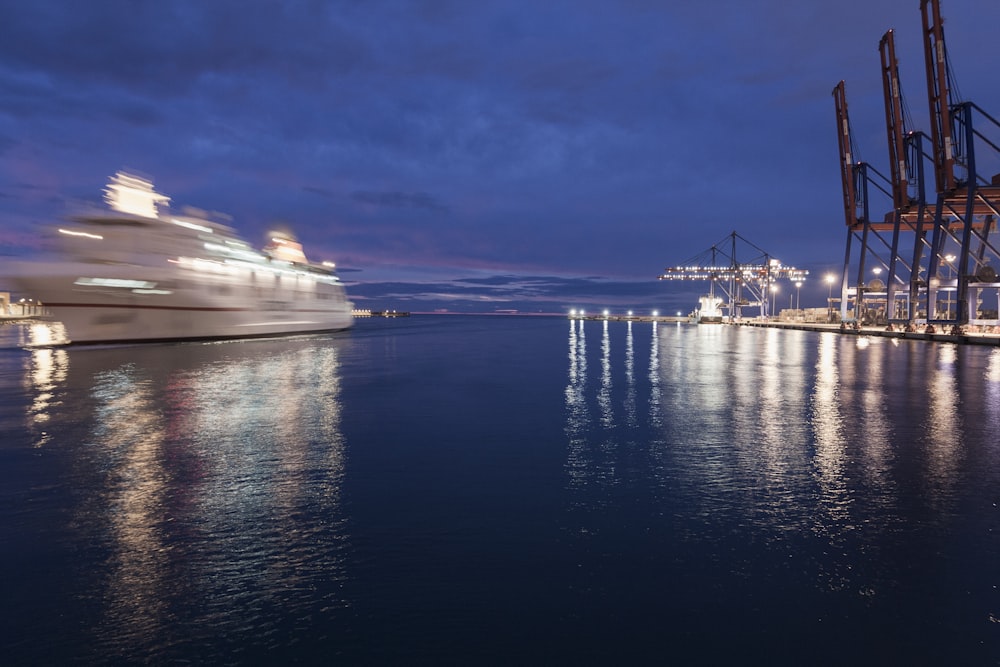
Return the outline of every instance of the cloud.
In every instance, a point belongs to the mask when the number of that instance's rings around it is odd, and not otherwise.
[[[394,307],[422,311],[445,309],[456,312],[477,312],[494,309],[513,310],[528,312],[563,313],[572,308],[607,308],[622,312],[629,310],[681,309],[686,313],[696,301],[698,286],[667,286],[655,280],[639,282],[609,280],[601,277],[568,277],[533,275],[496,274],[425,282],[370,282],[348,283],[349,296],[361,306],[377,309]]]
[[[291,220],[309,255],[364,269],[373,286],[358,285],[359,295],[375,298],[379,283],[414,281],[389,293],[487,303],[490,299],[627,301],[672,298],[673,288],[651,287],[661,269],[696,254],[733,229],[791,265],[836,264],[843,259],[844,233],[831,89],[839,78],[849,78],[852,123],[866,160],[885,162],[877,38],[895,21],[910,108],[921,109],[920,17],[916,7],[901,13],[895,3],[848,0],[838,5],[713,1],[690,3],[603,0],[371,2],[295,1],[247,4],[236,0],[167,2],[37,0],[10,4],[0,25],[0,180],[0,215],[9,229],[62,217],[62,202],[79,197],[98,202],[104,177],[129,164],[151,175],[173,201],[230,213],[247,238],[258,238],[273,218]],[[970,97],[996,117],[1000,99],[988,63],[974,47],[988,42],[1000,4],[948,0],[949,53]],[[749,24],[770,25],[767,39],[745,28]],[[17,191],[17,182],[33,182],[39,191]]]
[[[355,201],[364,204],[396,208],[413,208],[444,212],[449,211],[448,207],[432,196],[423,192],[417,192],[411,193],[387,191],[382,192],[368,191],[353,191],[350,197]]]

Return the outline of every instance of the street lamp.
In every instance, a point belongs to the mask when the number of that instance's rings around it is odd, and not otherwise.
[[[796,287],[796,310],[800,310],[800,289],[803,281],[796,281],[795,285]]]
[[[951,295],[952,291],[951,289],[950,280],[953,276],[954,273],[953,264],[956,258],[954,254],[948,254],[943,257],[948,266],[948,273],[949,283],[948,288],[946,291],[946,298],[945,302],[946,306],[947,318],[952,320],[951,307]]]
[[[775,283],[770,286],[770,290],[772,295],[772,303],[771,314],[772,318],[776,313],[775,312],[776,305],[775,304],[776,298],[776,294],[778,291],[778,287]]]
[[[825,280],[828,285],[828,322],[832,322],[833,318],[832,313],[833,313],[832,304],[832,287],[836,279],[835,274],[828,274],[825,276]]]

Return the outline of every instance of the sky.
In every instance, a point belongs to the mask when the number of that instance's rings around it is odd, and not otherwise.
[[[0,0],[0,260],[37,254],[42,228],[63,219],[79,201],[99,201],[108,178],[120,169],[146,174],[173,203],[227,213],[244,238],[259,246],[272,225],[293,229],[311,259],[335,261],[356,307],[412,311],[560,313],[573,308],[689,312],[707,286],[656,280],[664,269],[696,257],[734,232],[783,262],[811,272],[799,295],[802,307],[826,305],[824,274],[842,268],[846,238],[832,88],[844,79],[858,157],[888,174],[879,39],[894,28],[904,99],[916,128],[929,131],[919,0],[698,0],[529,0],[293,1]],[[947,48],[960,95],[1000,118],[999,1],[941,0]]]

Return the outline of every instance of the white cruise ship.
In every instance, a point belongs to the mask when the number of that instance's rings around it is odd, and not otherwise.
[[[109,208],[73,218],[72,222],[53,231],[56,253],[51,259],[21,263],[8,277],[20,292],[42,302],[63,325],[70,343],[140,342],[273,336],[340,330],[353,326],[352,305],[331,265],[309,263],[300,244],[287,234],[275,234],[262,251],[255,250],[227,225],[196,209],[184,209],[180,215],[169,212],[169,198],[157,193],[149,180],[120,172],[112,178],[104,195]]]

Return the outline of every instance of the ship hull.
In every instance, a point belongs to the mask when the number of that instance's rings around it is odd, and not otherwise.
[[[344,330],[353,326],[352,304],[346,300],[342,286],[327,284],[299,276],[284,276],[284,284],[260,286],[262,275],[201,275],[190,272],[155,272],[131,270],[127,267],[96,271],[94,265],[54,264],[41,272],[36,264],[30,274],[12,278],[20,290],[33,295],[50,310],[53,319],[62,323],[69,343],[78,344],[268,337]]]

